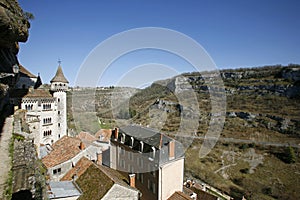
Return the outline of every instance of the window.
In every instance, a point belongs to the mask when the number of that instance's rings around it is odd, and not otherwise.
[[[153,181],[149,180],[148,181],[148,188],[151,192],[155,194],[155,183]]]
[[[60,114],[60,111],[58,111],[58,114]]]
[[[60,98],[58,98],[58,102],[60,102]]]
[[[144,144],[141,140],[140,142],[140,151],[142,154],[143,150]]]
[[[43,104],[43,110],[51,110],[51,104]]]
[[[43,132],[44,137],[49,136],[53,135],[52,134],[52,131],[51,130],[47,130]]]
[[[58,123],[58,127],[60,127],[60,123]]]
[[[129,164],[128,167],[129,172],[132,173],[134,172],[134,170],[133,166]]]
[[[132,136],[131,138],[131,147],[133,147],[134,142],[134,138]]]
[[[137,162],[138,166],[142,168],[143,166],[143,160],[141,156],[137,157]]]
[[[120,153],[121,155],[125,155],[125,149],[122,147],[120,147]]]
[[[121,168],[125,169],[125,160],[121,159],[119,164]]]
[[[29,105],[25,105],[25,109],[28,111],[33,110],[33,104],[27,104]]]
[[[61,168],[57,168],[59,169],[54,169],[53,171],[53,175],[60,175],[61,173]]]
[[[133,153],[129,151],[128,154],[128,156],[129,160],[133,160],[133,154],[132,156]]]
[[[142,173],[137,173],[137,180],[138,180],[142,183],[144,183],[144,178]]]
[[[43,120],[43,124],[51,124],[52,123],[52,119],[50,118],[44,118]]]
[[[126,136],[123,132],[121,139],[121,143],[125,144],[123,143],[125,143],[125,138]]]

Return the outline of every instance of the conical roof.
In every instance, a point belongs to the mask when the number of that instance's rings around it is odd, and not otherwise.
[[[61,66],[59,64],[57,71],[55,75],[50,82],[52,83],[53,82],[58,82],[69,83],[67,79],[65,77],[62,70]]]

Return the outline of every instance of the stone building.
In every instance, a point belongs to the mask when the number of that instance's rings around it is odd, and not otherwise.
[[[66,92],[68,89],[68,82],[63,73],[60,64],[55,75],[51,81],[51,85],[50,89],[43,88],[36,88],[31,86],[39,84],[40,78],[27,75],[23,77],[23,83],[17,83],[22,89],[17,90],[15,91],[20,92],[27,89],[27,94],[20,99],[21,103],[20,107],[27,111],[26,116],[27,122],[30,126],[30,130],[34,136],[34,141],[37,146],[41,145],[50,145],[58,140],[63,136],[67,135],[67,121],[66,98]],[[19,102],[16,99],[15,102]]]
[[[136,179],[135,184],[137,189],[138,189],[143,193],[141,199],[155,199],[164,200],[169,198],[174,192],[178,191],[182,192],[183,188],[184,162],[184,155],[183,146],[175,140],[169,137],[151,129],[139,126],[125,126],[127,127],[116,128],[113,132],[111,139],[110,158],[110,167],[131,176]]]

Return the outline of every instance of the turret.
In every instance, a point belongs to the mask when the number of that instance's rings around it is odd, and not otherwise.
[[[57,71],[55,75],[50,82],[51,84],[51,88],[50,90],[54,92],[57,91],[67,91],[68,89],[68,83],[69,83],[67,79],[65,77],[62,70],[61,66],[59,64]]]
[[[65,77],[63,73],[62,69],[60,65],[60,61],[59,60],[59,65],[57,71],[55,75],[50,82],[51,82],[51,87],[50,89],[52,93],[53,97],[55,97],[56,98],[57,108],[56,127],[56,141],[65,135],[67,135],[67,99],[66,92],[68,89],[68,81]]]

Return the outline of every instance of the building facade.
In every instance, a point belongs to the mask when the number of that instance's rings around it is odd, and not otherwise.
[[[183,147],[180,143],[169,137],[150,129],[138,126],[125,126],[127,127],[116,128],[113,132],[111,139],[110,162],[110,167],[129,175],[134,175],[136,179],[136,187],[143,193],[141,199],[155,199],[164,200],[170,197],[174,192],[183,190],[184,158]]]
[[[51,145],[62,137],[67,135],[67,122],[66,93],[68,89],[68,82],[63,73],[60,64],[55,75],[51,81],[51,85],[50,89],[43,88],[38,88],[36,89],[32,87],[19,89],[19,90],[26,89],[28,90],[27,94],[21,98],[21,103],[20,107],[27,111],[26,116],[27,123],[30,125],[30,129],[34,137],[34,142],[38,147],[40,144],[45,145]],[[27,84],[24,86],[25,88]]]

